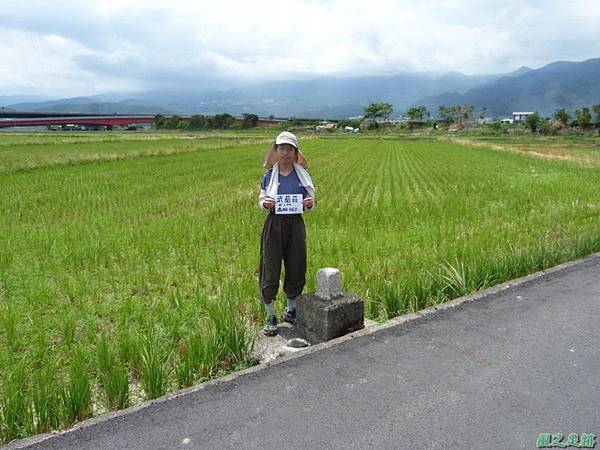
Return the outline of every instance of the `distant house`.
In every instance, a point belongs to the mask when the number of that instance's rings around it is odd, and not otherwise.
[[[336,124],[334,123],[324,123],[326,124],[319,125],[315,127],[315,128],[317,132],[328,131],[332,131],[336,128]]]
[[[530,115],[534,114],[534,112],[513,112],[512,114],[514,123],[515,122],[519,122],[523,123],[527,121],[527,117]]]
[[[500,121],[502,123],[506,123],[511,124],[513,123],[513,119],[509,118],[501,118]]]
[[[401,117],[389,118],[376,117],[378,118],[372,118],[364,119],[363,118],[362,123],[367,124],[377,123],[382,124],[399,124],[403,122],[408,121],[409,120]]]

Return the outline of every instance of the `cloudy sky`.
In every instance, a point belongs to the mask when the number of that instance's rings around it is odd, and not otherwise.
[[[409,70],[426,71],[457,70],[468,74],[507,72],[524,65],[537,68],[556,60],[580,61],[600,55],[600,1],[513,0],[491,1],[463,0],[329,0],[319,1],[297,0],[211,1],[199,0],[90,0],[86,1],[2,0],[0,14],[0,95],[17,94],[72,96],[151,89],[225,87],[238,83],[294,78],[298,79],[322,75],[345,76],[391,74]]]

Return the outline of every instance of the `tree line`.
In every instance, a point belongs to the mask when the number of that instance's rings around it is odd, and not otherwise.
[[[447,106],[443,105],[438,108],[438,117],[448,123],[464,123],[473,117],[475,111],[473,105],[451,105]],[[364,110],[363,119],[370,119],[374,120],[379,119],[388,120],[393,112],[393,105],[389,103],[380,102],[378,103],[370,103]],[[422,121],[431,118],[431,114],[424,105],[408,108],[404,114],[410,121]],[[485,117],[485,109],[477,112],[478,117]]]
[[[227,113],[212,116],[199,114],[193,116],[187,121],[177,115],[166,117],[160,114],[155,115],[154,128],[161,129],[213,130],[218,129],[247,129],[256,127],[259,119],[256,114],[245,113],[241,122],[237,123],[235,117]],[[527,116],[525,123],[532,131],[551,132],[558,129],[570,126],[575,127],[588,128],[594,125],[600,128],[600,103],[590,106],[577,109],[572,113],[563,108],[556,109],[551,118],[544,118],[536,112]],[[450,105],[442,105],[438,108],[437,117],[447,124],[456,124],[460,126],[478,119],[483,119],[486,115],[486,107],[476,111],[473,105],[466,105],[454,104]],[[387,122],[394,111],[392,103],[383,102],[374,102],[365,107],[362,119],[356,120],[344,120],[339,122],[338,126],[350,125],[358,127],[363,120],[374,120],[381,119]],[[412,123],[428,121],[431,119],[431,114],[424,105],[411,107],[405,111],[405,117]]]
[[[552,118],[543,118],[536,112],[526,117],[526,123],[532,132],[539,131],[543,133],[550,133],[566,127],[579,127],[583,129],[591,128],[594,125],[600,129],[600,104],[596,104],[589,107],[584,107],[577,109],[572,113],[563,108],[556,109],[553,114]]]
[[[244,114],[241,123],[236,123],[235,117],[227,113],[211,116],[199,114],[191,116],[190,120],[185,120],[177,115],[166,117],[158,113],[154,119],[154,127],[157,129],[172,129],[203,130],[226,129],[238,128],[243,129],[247,129],[256,127],[258,123],[258,116],[254,114]]]
[[[557,128],[569,126],[575,127],[588,128],[594,125],[600,128],[600,104],[596,104],[589,107],[584,107],[575,110],[573,115],[563,108],[556,109],[552,118],[544,118],[536,112],[527,116],[526,125],[534,132],[541,128],[545,129],[553,126]],[[462,125],[470,121],[484,118],[486,114],[486,107],[476,111],[473,105],[465,105],[453,104],[448,106],[442,105],[438,108],[437,115],[441,120],[448,124],[454,123]],[[364,108],[363,119],[372,120],[382,119],[387,121],[393,112],[393,104],[382,102],[374,102]],[[430,113],[425,106],[417,106],[406,109],[405,116],[411,121],[420,122],[431,117]]]

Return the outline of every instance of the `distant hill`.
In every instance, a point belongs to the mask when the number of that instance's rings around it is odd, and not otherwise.
[[[510,73],[505,75],[505,76],[512,77],[522,75],[522,74],[527,73],[534,70],[526,66],[521,66],[521,67],[514,71]]]
[[[425,96],[437,94],[450,90],[465,92],[472,88],[496,79],[501,75],[480,75],[470,76],[455,72],[449,73],[409,73],[390,76],[345,78],[322,77],[311,80],[293,81],[278,81],[251,85],[219,92],[207,92],[199,94],[190,93],[185,97],[185,101],[170,101],[174,95],[164,95],[160,92],[147,93],[144,97],[173,110],[189,113],[201,112],[210,114],[224,112],[235,114],[250,112],[263,116],[272,114],[279,117],[344,118],[360,114],[368,103],[376,101],[384,101],[392,103],[397,111],[401,112],[414,101]]]
[[[91,114],[163,114],[172,114],[169,110],[148,103],[142,100],[132,99],[126,99],[116,102],[99,102],[93,97],[77,97],[75,98],[63,99],[41,102],[17,103],[6,107],[17,111],[40,112],[53,112]]]
[[[9,105],[17,103],[30,102],[41,102],[49,100],[49,97],[40,96],[24,95],[0,95],[0,107],[5,107]]]
[[[545,116],[551,116],[558,107],[572,110],[582,107],[600,103],[600,57],[582,62],[555,62],[535,70],[518,70],[522,73],[503,77],[486,84],[474,88],[465,93],[454,92],[431,96],[421,99],[413,104],[425,105],[430,111],[436,113],[440,105],[461,104],[471,104],[478,110],[485,107],[489,116],[495,117],[508,116],[514,111],[536,111]]]
[[[364,106],[373,101],[391,102],[400,114],[414,101],[422,97],[438,94],[448,91],[465,92],[472,88],[496,79],[502,75],[467,75],[457,72],[443,73],[407,73],[389,76],[343,78],[323,77],[307,80],[293,80],[262,83],[222,91],[210,90],[193,91],[187,90],[152,91],[134,94],[136,99],[127,98],[117,102],[111,101],[119,97],[115,94],[90,97],[80,97],[40,102],[13,103],[7,107],[22,111],[75,112],[80,113],[142,113],[213,114],[226,112],[237,115],[247,112],[263,116],[325,118],[344,118],[362,113]]]
[[[435,115],[440,105],[461,104],[473,104],[476,109],[487,108],[487,115],[494,117],[507,116],[516,110],[537,111],[544,115],[551,115],[556,108],[562,107],[570,110],[600,102],[600,59],[591,59],[584,62],[555,62],[539,69],[522,67],[508,74],[468,75],[457,72],[434,73],[410,72],[387,76],[353,77],[320,77],[309,80],[291,80],[260,83],[224,90],[205,87],[192,90],[177,89],[149,91],[125,94],[117,93],[44,101],[15,102],[4,106],[21,111],[29,111],[120,114],[213,114],[225,112],[236,115],[248,112],[264,116],[337,119],[360,115],[369,102],[390,102],[394,107],[395,115],[401,115],[411,106],[424,105]]]

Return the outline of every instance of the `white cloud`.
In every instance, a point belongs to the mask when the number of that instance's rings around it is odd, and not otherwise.
[[[249,81],[329,75],[364,75],[396,73],[405,70],[438,71],[457,70],[469,73],[487,73],[513,70],[522,65],[538,67],[555,60],[579,60],[600,56],[600,38],[597,25],[600,19],[600,6],[595,2],[580,0],[569,2],[506,0],[502,2],[485,2],[477,0],[379,0],[375,2],[360,0],[333,0],[326,2],[303,0],[208,1],[100,0],[90,3],[55,0],[51,9],[42,0],[7,0],[0,18],[0,53],[5,63],[1,69],[0,92],[5,93],[21,92],[24,88],[49,93],[55,90],[77,94],[157,86],[194,84],[194,80],[220,79]]]
[[[14,92],[40,94],[49,88],[53,80],[59,79],[61,86],[66,80],[75,81],[81,83],[81,70],[64,56],[74,52],[81,53],[88,52],[85,48],[75,42],[54,34],[43,35],[18,30],[0,29],[0,54],[4,63],[0,66],[0,90],[7,92]],[[44,89],[39,89],[42,85]]]

